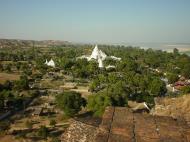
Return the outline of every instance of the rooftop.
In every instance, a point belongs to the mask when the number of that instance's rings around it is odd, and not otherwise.
[[[154,116],[149,114],[137,113],[133,113],[129,108],[123,107],[107,107],[102,118],[101,123],[95,123],[99,125],[88,123],[88,119],[81,121],[81,119],[72,121],[70,126],[62,136],[62,141],[65,142],[190,142],[190,128],[184,120],[173,119],[172,117],[162,116]]]
[[[103,116],[101,125],[99,127],[99,131],[96,138],[95,142],[162,142],[160,141],[167,142],[189,142],[190,140],[190,127],[188,127],[185,121],[179,120],[174,120],[174,119],[170,117],[158,116],[153,116],[148,114],[134,113],[133,113],[128,109],[124,107],[108,107],[105,111],[104,115]]]

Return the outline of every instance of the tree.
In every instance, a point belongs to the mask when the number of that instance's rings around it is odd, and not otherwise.
[[[19,90],[28,89],[29,87],[29,82],[27,76],[23,75],[25,76],[21,76],[20,79],[21,80],[16,81],[15,84],[15,88]]]
[[[14,102],[14,107],[17,109],[22,109],[23,107],[23,102],[24,104],[23,100],[23,97],[17,97],[19,96],[15,97]]]
[[[42,137],[40,138],[46,139],[48,136],[48,128],[44,126],[43,127],[42,125],[38,131],[38,136]]]
[[[11,72],[11,64],[7,64],[6,68],[5,66],[5,71],[9,73]]]
[[[33,125],[32,122],[27,120],[25,123],[25,125],[28,129],[32,129]]]
[[[0,94],[0,110],[3,110],[4,108],[4,96]]]
[[[27,68],[25,69],[24,69],[23,73],[29,76],[32,75],[32,70],[28,68]]]
[[[82,109],[82,105],[84,108],[86,105],[86,101],[85,99],[81,97],[81,94],[73,91],[69,91],[71,92],[65,92],[61,94],[60,94],[56,97],[56,101],[59,108],[62,109],[67,116],[73,116],[77,113]]]
[[[13,103],[15,100],[14,96],[11,91],[7,90],[4,90],[0,92],[1,100],[1,106],[3,110],[5,104],[7,108],[10,109],[11,107],[11,109],[15,107],[13,105],[15,104]]]
[[[90,91],[92,91],[92,92],[97,90],[97,89],[100,85],[100,81],[98,79],[94,79],[89,86]]]
[[[186,64],[185,66],[184,64],[184,67],[181,72],[182,72],[182,76],[187,77],[185,78],[190,78],[190,64]]]
[[[7,90],[11,90],[13,86],[13,83],[11,81],[7,80],[3,85],[3,88]]]
[[[8,121],[1,121],[0,124],[0,128],[1,132],[3,130],[8,130],[10,127],[10,122]]]
[[[88,100],[88,104],[87,107],[90,111],[94,112],[94,115],[97,116],[101,116],[104,112],[104,111],[107,106],[111,106],[112,105],[111,98],[105,94],[101,93],[97,94],[96,94],[89,96]]]
[[[190,86],[186,86],[182,88],[182,92],[183,94],[187,94],[190,93]]]
[[[152,78],[154,79],[150,82],[149,87],[151,94],[156,97],[160,96],[164,96],[167,91],[166,86],[164,82],[157,78]]]
[[[177,74],[172,73],[168,73],[167,75],[168,83],[171,84],[176,83],[174,82],[178,81],[179,78]]]
[[[4,69],[2,64],[0,62],[0,71],[4,71],[2,70]]]
[[[9,90],[4,89],[4,90],[0,92],[1,97],[3,97],[8,100],[10,99],[11,101],[14,97],[13,93]]]
[[[176,48],[174,48],[173,51],[174,55],[179,55],[179,50]]]
[[[134,94],[131,96],[131,100],[135,101],[140,103],[145,102],[150,105],[154,104],[154,96],[151,95],[147,92],[142,92]]]
[[[113,106],[127,106],[128,102],[128,96],[130,95],[131,91],[126,87],[124,82],[120,81],[118,81],[114,84],[109,84],[107,88],[107,94],[110,98]]]
[[[16,67],[18,71],[21,67],[21,62],[16,62]]]
[[[56,121],[53,119],[51,119],[49,125],[54,126],[56,125]]]

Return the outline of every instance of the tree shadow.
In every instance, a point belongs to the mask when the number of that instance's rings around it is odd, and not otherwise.
[[[102,118],[93,116],[93,112],[89,111],[81,114],[76,115],[74,118],[74,119],[83,123],[97,127],[99,126],[102,120]]]

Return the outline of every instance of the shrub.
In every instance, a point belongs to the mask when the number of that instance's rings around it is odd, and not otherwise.
[[[46,126],[41,126],[39,130],[38,131],[38,136],[42,137],[40,138],[46,139],[48,136],[48,128],[44,127]]]
[[[49,125],[54,126],[56,125],[56,121],[53,119],[51,119]]]
[[[32,129],[33,125],[32,122],[27,120],[25,123],[25,125],[28,129]]]
[[[3,130],[7,130],[9,128],[10,124],[8,121],[3,121],[1,122],[0,123],[0,130],[2,131]]]
[[[182,88],[182,92],[183,94],[187,94],[190,93],[190,86],[186,86]]]

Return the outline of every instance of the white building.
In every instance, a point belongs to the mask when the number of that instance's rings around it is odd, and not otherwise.
[[[99,65],[98,66],[99,68],[103,68],[104,67],[103,62],[101,58],[99,58],[98,61]]]
[[[122,59],[114,56],[112,56],[108,57],[102,50],[98,49],[98,46],[96,45],[92,52],[92,54],[90,56],[84,55],[80,57],[76,58],[79,59],[87,59],[89,61],[93,59],[97,61],[99,65],[98,64],[99,68],[103,68],[104,67],[103,62],[106,58],[110,58],[114,60],[120,61]]]
[[[121,58],[113,56],[110,56],[111,59],[119,61],[121,60]]]
[[[45,63],[47,66],[55,67],[55,62],[51,59],[48,63],[47,59]]]
[[[92,52],[91,56],[90,57],[90,61],[92,59],[99,60],[100,59],[105,60],[107,56],[105,53],[98,49],[98,46],[96,45]]]
[[[109,65],[105,68],[108,69],[113,68],[111,69],[117,68],[113,65]]]

